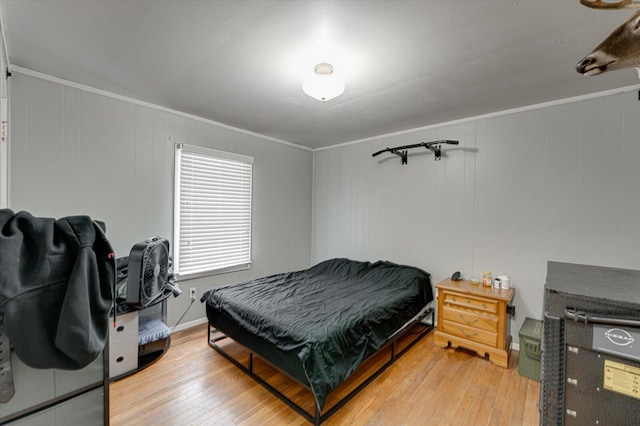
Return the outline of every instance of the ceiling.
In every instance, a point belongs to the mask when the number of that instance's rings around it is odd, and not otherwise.
[[[313,1],[43,0],[0,0],[10,65],[20,67],[136,99],[289,142],[315,148],[585,94],[639,84],[635,70],[625,69],[587,78],[577,73],[574,65],[632,13],[628,10],[593,10],[580,5],[578,0]],[[324,104],[302,93],[302,82],[318,62],[329,61],[346,82],[345,94]]]

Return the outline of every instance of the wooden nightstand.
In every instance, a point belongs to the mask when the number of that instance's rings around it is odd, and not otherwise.
[[[507,306],[513,299],[515,292],[514,288],[506,289],[496,289],[479,286],[472,286],[468,280],[454,281],[446,279],[436,285],[438,296],[437,329],[434,336],[435,344],[444,348],[450,345],[454,348],[459,346],[476,351],[478,355],[483,357],[488,354],[491,361],[498,366],[507,368],[511,341],[509,318],[507,314]]]

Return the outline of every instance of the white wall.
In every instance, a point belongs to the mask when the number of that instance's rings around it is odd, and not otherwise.
[[[173,143],[182,142],[255,156],[254,181],[253,266],[251,270],[182,282],[182,288],[197,287],[199,294],[210,287],[303,267],[330,257],[343,256],[364,260],[386,259],[419,266],[432,273],[434,284],[459,269],[465,277],[480,277],[483,269],[512,276],[517,314],[512,325],[514,338],[525,316],[541,318],[547,260],[552,260],[640,269],[640,167],[640,105],[636,91],[489,118],[476,119],[372,139],[368,141],[312,152],[253,135],[136,103],[15,72],[10,79],[11,136],[10,208],[52,218],[82,213],[107,222],[109,236],[118,256],[126,255],[133,244],[153,235],[172,236]],[[381,148],[447,138],[460,140],[460,147],[446,146],[443,161],[435,162],[427,150],[411,150],[408,165],[401,165],[399,157],[387,153],[372,159],[371,154]],[[172,326],[189,303],[185,294],[169,303],[169,322]],[[196,302],[183,322],[204,318],[204,306]]]
[[[7,66],[5,59],[6,55],[4,38],[4,34],[1,27],[2,21],[2,15],[0,10],[0,126],[4,123],[8,121],[8,110],[6,72]],[[0,127],[0,208],[6,208],[8,201],[8,160],[7,127],[5,126],[5,131]]]
[[[547,260],[640,269],[640,102],[636,91],[488,118],[483,118],[384,137],[314,152],[313,263],[336,255],[365,260],[385,259],[418,266],[432,273],[434,284],[460,269],[464,277],[481,277],[483,270],[509,275],[515,289],[516,316],[511,325],[516,342],[519,328],[525,317],[541,318]],[[407,166],[401,164],[400,157],[386,153],[372,159],[371,153],[385,148],[440,139],[460,140],[459,147],[445,146],[446,154],[438,163],[427,150],[410,150]]]
[[[10,145],[10,192],[9,207],[15,211],[26,210],[37,216],[54,217],[83,214],[106,222],[108,236],[118,257],[128,255],[132,245],[150,236],[163,235],[173,244],[173,212],[174,143],[179,142],[254,156],[253,211],[253,264],[251,270],[180,282],[185,293],[177,299],[169,299],[168,322],[172,327],[189,304],[188,288],[197,287],[199,295],[211,287],[309,266],[311,241],[312,152],[307,150],[155,108],[15,72],[10,79],[11,134]],[[197,321],[205,317],[204,305],[197,301],[182,322]]]

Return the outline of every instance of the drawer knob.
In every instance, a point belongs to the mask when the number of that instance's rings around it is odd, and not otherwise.
[[[473,337],[478,335],[478,332],[474,332],[470,334],[466,333],[464,329],[462,327],[458,327],[461,332],[468,338]]]
[[[120,363],[121,362],[125,359],[124,358],[123,356],[119,356],[118,358],[117,356],[116,362]]]
[[[467,303],[470,304],[471,302],[471,300],[469,299],[467,299]]]
[[[466,319],[463,315],[464,314],[459,314],[459,316],[464,322],[468,324],[472,324],[478,321],[479,319],[480,318],[476,317],[471,320]]]
[[[125,327],[122,325],[121,325],[117,327],[116,330],[117,332],[121,332],[123,331]]]
[[[487,305],[483,303],[482,306],[485,310],[487,307]]]

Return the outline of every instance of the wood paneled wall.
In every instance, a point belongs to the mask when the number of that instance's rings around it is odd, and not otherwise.
[[[53,217],[84,213],[107,222],[109,236],[118,255],[126,255],[132,244],[152,235],[172,236],[173,182],[173,143],[182,142],[255,156],[253,268],[249,271],[184,282],[183,287],[198,287],[198,294],[213,286],[304,267],[330,257],[345,256],[363,260],[385,259],[420,266],[433,274],[434,283],[459,269],[465,277],[480,277],[483,270],[512,276],[517,312],[513,325],[514,338],[525,317],[541,318],[547,260],[572,262],[640,269],[640,184],[640,102],[635,91],[526,111],[401,133],[312,152],[171,113],[15,72],[10,81],[10,208]],[[381,148],[447,138],[460,140],[460,146],[445,146],[442,161],[435,162],[430,151],[411,150],[408,165],[401,165],[399,157],[387,154],[372,158],[371,154]],[[178,319],[190,301],[184,295],[170,304],[170,322]],[[204,309],[198,304],[183,321],[204,318]]]
[[[633,91],[504,115],[402,133],[317,151],[314,156],[313,262],[337,255],[365,260],[385,259],[419,266],[432,273],[434,283],[458,270],[466,277],[481,277],[484,270],[510,275],[516,291],[516,316],[511,325],[515,340],[524,317],[541,318],[546,262],[550,260],[640,269],[640,104],[637,91]],[[416,149],[409,151],[408,165],[402,165],[399,156],[385,154],[372,158],[372,153],[384,148],[440,139],[459,139],[460,146],[443,146],[443,159],[437,162],[430,151]]]
[[[151,236],[159,235],[168,238],[173,247],[173,208],[174,144],[179,142],[254,156],[253,229],[253,264],[251,270],[180,282],[185,294],[169,302],[169,326],[173,325],[189,305],[188,288],[197,287],[198,296],[211,287],[309,266],[311,241],[312,152],[247,133],[158,109],[15,72],[10,79],[10,192],[9,207],[14,210],[26,210],[37,216],[54,217],[83,214],[106,222],[108,235],[118,257],[127,255],[134,244]],[[197,301],[182,322],[196,321],[205,317],[204,306]]]

